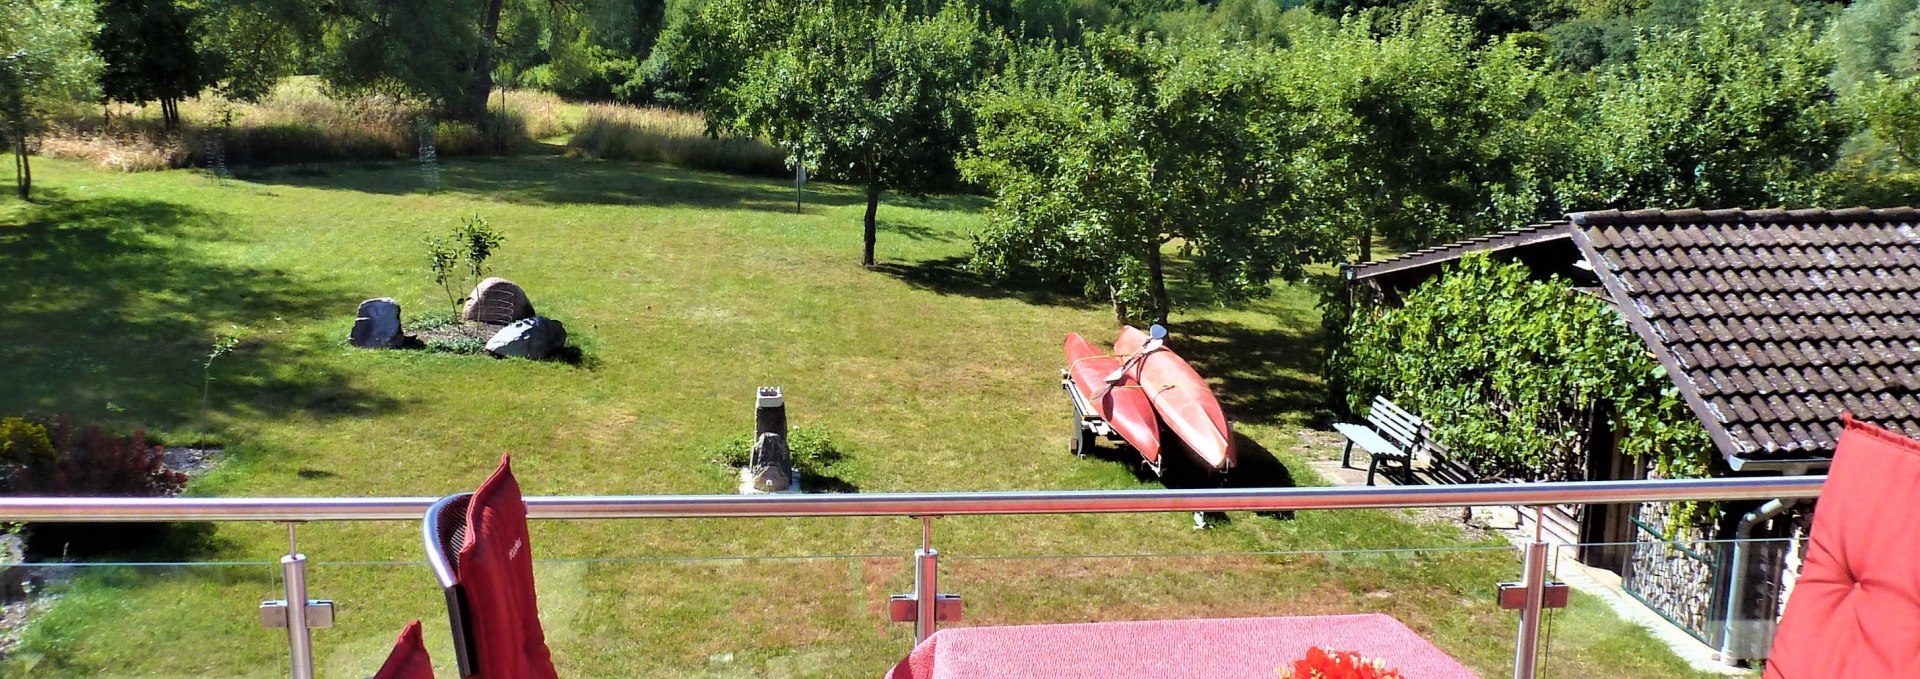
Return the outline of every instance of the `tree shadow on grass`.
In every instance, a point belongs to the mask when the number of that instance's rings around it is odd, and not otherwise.
[[[1196,319],[1179,322],[1168,344],[1193,364],[1198,373],[1220,382],[1216,394],[1231,421],[1264,424],[1300,424],[1323,427],[1330,419],[1322,384],[1316,377],[1321,372],[1325,351],[1323,335],[1317,323],[1289,323],[1279,329],[1260,329],[1228,321]]]
[[[915,262],[881,262],[874,269],[892,276],[915,288],[943,295],[958,295],[987,299],[1017,299],[1028,304],[1088,308],[1094,306],[1072,286],[1031,276],[990,279],[966,268],[969,258],[965,256],[952,256]]]
[[[439,191],[522,204],[583,204],[740,209],[792,213],[794,205],[793,185],[772,179],[701,172],[660,165],[617,161],[597,161],[560,157],[521,157],[506,159],[466,159],[444,164],[439,171]],[[429,193],[427,186],[415,164],[400,161],[373,163],[338,163],[262,168],[248,172],[243,178],[258,183],[396,195]],[[808,207],[863,204],[865,198],[846,192],[809,189],[803,198]]]
[[[861,490],[858,485],[837,475],[829,473],[817,471],[810,475],[802,475],[801,486],[805,493],[857,493]]]
[[[233,541],[220,535],[213,523],[31,523],[25,528],[29,538],[26,556],[31,561],[108,558],[125,561],[183,561],[207,558],[221,553],[234,545]]]
[[[937,193],[921,196],[914,196],[898,194],[889,194],[883,198],[883,207],[889,204],[898,206],[940,211],[959,212],[977,212],[982,210],[992,202],[991,197],[969,193]],[[953,187],[963,191],[965,187]]]
[[[1292,473],[1281,461],[1262,445],[1246,435],[1236,432],[1235,436],[1238,461],[1238,467],[1228,478],[1225,486],[1231,488],[1290,488],[1298,486]],[[1288,520],[1295,518],[1292,510],[1257,512],[1259,516]]]
[[[218,218],[177,203],[127,198],[74,199],[46,190],[40,203],[0,215],[0,337],[5,337],[6,360],[0,360],[0,414],[69,414],[79,424],[165,429],[203,423],[210,412],[250,413],[271,418],[299,414],[322,418],[369,415],[394,409],[399,403],[358,386],[349,377],[314,359],[315,347],[293,335],[265,338],[261,329],[285,327],[288,320],[321,318],[349,297],[276,270],[214,261],[196,250],[193,241],[219,237]],[[203,368],[214,342],[232,326],[256,329],[249,340],[214,361],[210,386]]]
[[[878,219],[876,223],[876,230],[880,232],[902,236],[910,240],[944,243],[958,242],[962,236],[951,231],[939,230],[920,224],[898,220]]]
[[[1162,429],[1162,472],[1156,476],[1132,447],[1096,445],[1088,451],[1088,456],[1104,461],[1128,465],[1136,480],[1145,483],[1158,483],[1169,489],[1252,488],[1295,488],[1296,483],[1289,469],[1260,443],[1238,432],[1234,433],[1236,457],[1235,465],[1226,476],[1217,475],[1193,454],[1170,432]],[[1266,516],[1291,519],[1292,511],[1260,513]],[[1225,514],[1209,513],[1209,522],[1226,522]]]

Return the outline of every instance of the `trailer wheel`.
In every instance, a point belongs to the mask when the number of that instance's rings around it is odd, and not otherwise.
[[[1075,456],[1084,458],[1091,449],[1094,444],[1095,435],[1084,423],[1080,418],[1076,417],[1072,423],[1072,429],[1068,444],[1068,451]]]

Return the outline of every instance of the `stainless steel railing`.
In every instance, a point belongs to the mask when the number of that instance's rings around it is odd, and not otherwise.
[[[1817,497],[1824,476],[1417,486],[1109,491],[1040,491],[777,495],[678,495],[534,496],[525,498],[532,519],[595,519],[969,515],[1243,511],[1484,506],[1522,506]],[[277,522],[418,520],[437,497],[293,498],[140,498],[0,497],[0,521],[131,522],[154,521],[256,521]]]
[[[1824,476],[1785,477],[1420,486],[1110,491],[1053,491],[771,495],[536,496],[525,498],[532,519],[644,519],[677,518],[894,516],[928,519],[941,516],[1039,514],[1259,511],[1338,509],[1599,504],[1700,500],[1817,499]],[[438,497],[301,498],[40,498],[0,497],[0,521],[43,522],[259,521],[289,523],[290,539],[297,523],[320,521],[417,521]],[[1542,607],[1545,595],[1544,543],[1538,533],[1529,545],[1521,584],[1526,594],[1516,640],[1514,678],[1533,679]],[[285,580],[291,675],[297,679],[312,678],[311,640],[305,623],[304,556],[293,547],[282,561]],[[916,590],[911,597],[917,642],[934,631],[941,597],[935,590],[938,555],[927,523],[920,548],[915,552]]]

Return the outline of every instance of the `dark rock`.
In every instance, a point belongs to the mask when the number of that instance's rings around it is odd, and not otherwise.
[[[475,287],[462,311],[462,319],[493,325],[505,325],[533,317],[535,312],[525,292],[517,285],[503,278],[491,277],[484,280]]]
[[[486,350],[496,356],[527,358],[537,360],[546,358],[565,346],[567,337],[563,324],[558,321],[544,317],[537,316],[513,322],[495,334],[486,344]]]
[[[394,348],[403,346],[405,340],[401,330],[401,308],[392,298],[377,298],[364,301],[359,305],[355,322],[348,339],[351,345],[364,348]]]

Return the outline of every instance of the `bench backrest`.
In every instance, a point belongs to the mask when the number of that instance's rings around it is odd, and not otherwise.
[[[1373,401],[1367,418],[1369,423],[1402,448],[1434,478],[1450,483],[1480,483],[1482,479],[1465,466],[1449,458],[1448,450],[1432,436],[1434,427],[1430,423],[1402,408],[1382,396],[1377,396]]]
[[[1430,428],[1425,421],[1396,405],[1382,396],[1377,396],[1373,401],[1367,417],[1368,422],[1395,443],[1405,448],[1416,446],[1426,439]]]

